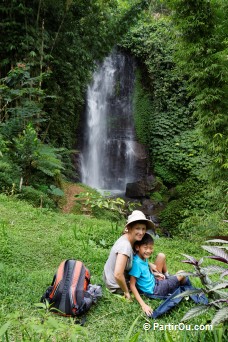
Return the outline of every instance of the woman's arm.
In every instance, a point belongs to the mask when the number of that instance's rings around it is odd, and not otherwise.
[[[114,276],[117,283],[120,287],[124,293],[125,298],[130,299],[132,299],[131,298],[128,287],[127,286],[125,278],[124,273],[128,258],[127,255],[121,254],[118,253],[117,255],[115,267],[114,272]]]
[[[153,313],[153,309],[144,302],[139,293],[136,287],[136,278],[132,276],[130,278],[130,288],[136,299],[139,303],[140,304],[143,311],[149,316]]]

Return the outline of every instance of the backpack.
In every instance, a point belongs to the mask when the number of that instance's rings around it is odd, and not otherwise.
[[[90,272],[81,261],[75,260],[63,260],[59,266],[56,273],[53,278],[52,284],[47,289],[41,298],[41,302],[45,303],[48,302],[50,306],[50,310],[55,313],[65,316],[71,316],[75,317],[83,314],[89,310],[93,303],[96,303],[97,299],[102,296],[101,285],[90,285]]]

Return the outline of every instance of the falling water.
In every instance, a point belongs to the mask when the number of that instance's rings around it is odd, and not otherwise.
[[[135,137],[132,110],[132,96],[134,85],[134,63],[131,57],[120,52],[114,51],[110,56],[106,58],[102,64],[93,75],[93,79],[87,91],[86,110],[86,124],[84,138],[84,146],[82,150],[81,161],[81,174],[82,182],[95,189],[125,192],[126,184],[135,180]]]

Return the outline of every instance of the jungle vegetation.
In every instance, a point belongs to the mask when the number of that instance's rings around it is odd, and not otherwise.
[[[56,209],[62,194],[62,181],[74,178],[75,174],[72,158],[77,152],[77,145],[81,135],[81,122],[86,88],[98,61],[102,60],[116,45],[135,56],[138,65],[134,98],[134,116],[138,140],[148,147],[151,169],[163,184],[159,193],[151,195],[167,204],[160,216],[161,226],[177,234],[191,234],[201,229],[202,234],[212,235],[221,234],[225,231],[227,208],[227,129],[228,125],[227,102],[227,20],[228,6],[226,0],[166,0],[104,0],[29,0],[3,1],[0,6],[1,22],[0,62],[1,67],[0,132],[0,185],[1,191],[27,200],[35,205]]]
[[[212,240],[220,246],[201,246],[208,237],[227,235],[227,210],[228,168],[227,155],[228,133],[228,91],[227,87],[228,75],[227,43],[228,29],[228,0],[3,0],[0,4],[0,188],[0,266],[1,276],[0,299],[0,335],[2,340],[33,341],[115,341],[223,341],[227,332],[225,321],[227,317],[227,271],[218,262],[227,263],[227,246],[218,239]],[[137,63],[136,82],[134,94],[134,119],[138,140],[147,146],[151,170],[159,181],[161,190],[151,194],[152,200],[166,204],[160,215],[160,226],[172,233],[172,240],[162,237],[156,240],[154,252],[165,251],[171,274],[180,268],[180,254],[185,252],[185,270],[192,274],[193,285],[201,287],[200,279],[212,274],[213,288],[207,285],[204,289],[214,300],[200,317],[193,304],[186,300],[170,315],[163,316],[160,324],[179,323],[186,314],[192,318],[192,323],[204,326],[213,320],[217,325],[213,331],[147,331],[142,327],[151,320],[141,314],[137,302],[128,303],[120,296],[115,296],[104,290],[102,301],[89,312],[86,328],[77,325],[70,319],[55,317],[45,310],[37,309],[40,296],[51,281],[56,267],[63,258],[82,259],[92,272],[92,283],[101,283],[103,266],[113,243],[120,235],[124,224],[125,204],[123,200],[109,201],[94,193],[89,203],[94,215],[83,215],[76,212],[64,216],[60,209],[65,181],[75,181],[74,159],[81,136],[85,92],[97,62],[102,61],[116,45],[134,56]],[[154,308],[159,305],[160,301],[153,301]],[[118,214],[113,217],[113,207]]]

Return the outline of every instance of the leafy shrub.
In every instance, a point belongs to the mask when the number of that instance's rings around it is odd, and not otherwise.
[[[199,277],[204,288],[195,290],[186,291],[180,295],[182,296],[187,295],[191,293],[202,293],[202,290],[211,300],[207,305],[203,305],[197,306],[191,309],[186,313],[182,319],[184,321],[195,317],[201,314],[206,312],[211,309],[216,310],[216,312],[212,320],[212,325],[217,325],[222,322],[227,321],[228,315],[227,297],[227,293],[223,290],[228,287],[228,281],[224,280],[224,276],[228,276],[228,267],[225,268],[216,264],[203,267],[202,265],[204,258],[208,258],[224,263],[228,266],[228,255],[225,251],[226,247],[224,244],[228,244],[228,241],[220,239],[216,239],[207,241],[207,242],[211,242],[222,243],[223,245],[215,246],[203,246],[201,247],[213,255],[201,258],[198,262],[194,257],[188,255],[182,254],[188,259],[182,262],[187,263],[193,265],[195,271],[186,273],[186,275],[190,276]],[[218,281],[212,281],[208,276],[216,273],[221,275]]]
[[[31,186],[23,186],[21,192],[18,193],[17,196],[20,200],[21,199],[25,200],[36,207],[42,207],[56,209],[56,205],[54,201],[48,195],[41,191],[36,189]]]
[[[176,186],[175,190],[171,193],[170,199],[165,209],[161,212],[160,216],[161,222],[161,226],[167,229],[176,233],[180,233],[179,225],[183,222],[183,220],[190,216],[191,216],[191,211],[196,208],[203,208],[207,206],[207,201],[203,194],[203,185],[198,181],[189,178],[183,183],[177,186]]]
[[[102,195],[96,191],[91,192],[81,193],[75,196],[79,202],[81,202],[85,210],[89,211],[97,218],[104,218],[110,220],[118,221],[122,219],[130,212],[131,212],[136,205],[136,203],[128,202],[121,198],[116,198],[110,197],[110,193],[105,193],[107,194]]]
[[[225,220],[223,215],[220,210],[213,212],[209,212],[206,210],[199,210],[185,210],[186,218],[179,224],[177,232],[179,236],[190,239],[194,240],[197,235],[199,239],[203,236],[225,236],[227,233],[227,224]]]

